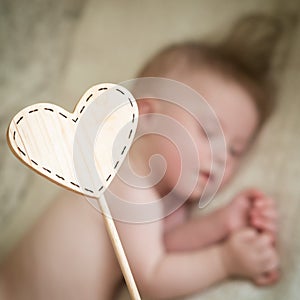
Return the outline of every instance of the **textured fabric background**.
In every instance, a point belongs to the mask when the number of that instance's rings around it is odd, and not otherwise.
[[[93,0],[89,1],[71,0],[54,1],[46,0],[18,1],[0,0],[0,129],[2,133],[0,139],[0,261],[4,257],[47,207],[60,188],[36,175],[17,160],[8,149],[5,136],[8,123],[15,113],[26,106],[38,102],[52,102],[72,111],[77,101],[86,90],[95,83],[108,82],[118,82],[132,78],[143,62],[160,48],[171,42],[220,34],[224,33],[231,23],[243,14],[259,11],[300,12],[299,1],[258,0],[248,1],[231,0],[143,1],[101,1]],[[245,281],[228,281],[190,299],[290,299],[298,299],[300,276],[300,217],[300,180],[300,118],[299,80],[300,62],[300,32],[298,27],[295,34],[296,38],[291,47],[287,67],[281,75],[280,104],[277,112],[264,129],[256,145],[233,182],[207,209],[207,211],[229,200],[233,194],[244,187],[257,186],[275,197],[281,214],[280,239],[280,251],[282,259],[282,280],[275,287],[260,289]],[[125,287],[120,298],[129,299]]]

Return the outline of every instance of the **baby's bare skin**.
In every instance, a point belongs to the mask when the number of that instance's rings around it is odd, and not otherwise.
[[[3,274],[6,285],[6,299],[112,299],[122,275],[106,232],[101,214],[97,211],[82,197],[69,192],[63,192],[17,248],[9,257],[3,267]],[[214,244],[204,249],[200,248],[191,252],[187,250],[167,251],[167,244],[161,237],[189,222],[188,213],[188,205],[184,205],[167,218],[152,223],[140,224],[128,224],[120,222],[116,222],[118,230],[139,288],[142,294],[157,298],[165,297],[169,298],[199,291],[231,275],[243,275],[255,279],[257,273],[276,267],[277,261],[275,254],[268,245],[269,241],[267,236],[259,236],[254,230],[248,229],[244,231],[240,231],[225,243],[221,244]],[[139,200],[142,195],[143,202],[155,198],[155,191],[151,189],[142,192],[131,189],[114,180],[114,184],[129,196]],[[201,222],[213,225],[220,221],[220,212]],[[266,258],[260,255],[254,256],[252,260],[247,257],[265,251]],[[188,238],[192,239],[195,234],[187,232]],[[233,209],[230,204],[227,208]]]
[[[63,299],[112,299],[112,295],[122,276],[100,214],[82,197],[70,192],[63,192],[40,219],[33,229],[21,242],[15,250],[4,263],[2,271],[2,278],[4,278],[4,291],[7,295],[6,299]]]

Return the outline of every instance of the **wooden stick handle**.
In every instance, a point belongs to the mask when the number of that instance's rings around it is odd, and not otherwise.
[[[141,300],[134,278],[132,273],[125,253],[120,239],[108,206],[105,198],[103,193],[98,200],[98,202],[102,211],[103,216],[105,224],[107,230],[113,246],[116,255],[124,277],[132,300]]]

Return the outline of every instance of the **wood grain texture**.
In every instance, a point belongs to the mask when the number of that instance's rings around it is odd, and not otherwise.
[[[114,177],[126,156],[134,137],[138,121],[138,110],[136,102],[132,95],[123,87],[112,84],[100,84],[92,87],[85,93],[76,106],[74,112],[70,113],[58,106],[50,103],[38,103],[25,108],[18,112],[10,123],[7,133],[8,142],[15,155],[24,163],[35,171],[54,182],[68,189],[90,197],[97,198],[104,192]]]

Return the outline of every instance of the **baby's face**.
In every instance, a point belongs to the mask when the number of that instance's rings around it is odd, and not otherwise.
[[[235,172],[248,148],[258,123],[258,115],[253,101],[247,91],[240,85],[236,82],[223,76],[216,72],[207,70],[199,71],[184,78],[173,78],[186,84],[195,90],[204,97],[214,111],[219,121],[222,128],[226,143],[226,159],[225,172],[221,184],[222,187],[230,180]],[[214,178],[216,174],[210,174],[210,170],[212,162],[211,148],[206,133],[197,121],[187,112],[175,105],[167,104],[162,104],[163,114],[164,113],[174,118],[184,126],[191,135],[197,147],[198,157],[200,164],[200,172],[197,185],[191,197],[198,200],[209,177],[211,176],[207,184],[214,184]],[[176,185],[181,170],[181,166],[180,157],[175,145],[165,139],[160,139],[158,148],[160,153],[166,159],[167,165],[167,169],[162,184],[170,188]],[[210,137],[215,138],[214,132],[207,132]],[[188,162],[192,168],[195,162]],[[210,127],[210,124],[205,124],[204,127]],[[190,176],[195,176],[192,170]],[[216,158],[221,159],[222,155]]]

